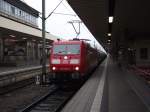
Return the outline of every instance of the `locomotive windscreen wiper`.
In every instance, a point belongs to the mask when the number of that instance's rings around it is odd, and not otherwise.
[[[67,54],[67,52],[65,51],[59,51],[58,54]]]

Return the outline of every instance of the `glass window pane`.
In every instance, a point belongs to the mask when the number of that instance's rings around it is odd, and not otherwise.
[[[15,7],[12,7],[11,5],[11,13],[14,14],[15,14]]]
[[[80,52],[80,45],[67,45],[67,53],[70,54],[79,54]]]
[[[79,54],[80,52],[80,45],[54,45],[53,52],[55,54]]]
[[[64,45],[54,45],[53,52],[53,54],[66,54],[66,46]]]

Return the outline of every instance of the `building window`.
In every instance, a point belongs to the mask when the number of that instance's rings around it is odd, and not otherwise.
[[[140,51],[140,58],[143,59],[148,59],[148,48],[141,48]]]
[[[22,16],[22,11],[20,9],[19,14],[19,16]]]
[[[15,7],[12,7],[11,5],[11,10],[12,14],[15,14]]]
[[[37,25],[37,18],[26,12],[10,4],[4,0],[0,0],[0,11],[6,14],[11,15],[10,18],[12,16],[17,18],[19,20],[23,20],[25,22],[29,23],[33,25]]]
[[[2,2],[3,4],[2,0],[0,0],[0,10],[2,10]]]

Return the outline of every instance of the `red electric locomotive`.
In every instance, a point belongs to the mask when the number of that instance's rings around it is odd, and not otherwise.
[[[77,40],[73,40],[71,41],[60,41],[54,42],[51,50],[50,61],[50,70],[51,72],[50,77],[51,81],[52,79],[56,80],[59,79],[63,80],[74,79],[78,79],[82,78],[88,74],[98,63],[100,59],[100,55],[98,51],[97,53],[97,50],[93,48],[87,43],[84,41]]]

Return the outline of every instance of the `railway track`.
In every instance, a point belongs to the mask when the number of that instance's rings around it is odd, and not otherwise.
[[[2,87],[0,87],[0,95],[3,95],[17,90],[23,88],[32,84],[35,82],[35,79],[33,78],[29,79],[28,79],[14,83],[14,84]]]
[[[35,78],[38,74],[40,77],[41,71],[41,66],[37,66],[39,67],[34,67],[23,69],[15,70],[11,71],[3,72],[0,73],[0,95],[2,95],[16,90],[20,88],[22,88],[34,83],[36,79]],[[47,72],[48,74],[48,69]]]
[[[61,87],[62,88],[58,87],[54,86],[56,87],[51,88],[49,92],[36,101],[31,104],[22,110],[18,111],[21,112],[59,112],[70,99],[71,97],[72,99],[72,97],[80,87],[70,88],[72,87],[63,87],[65,88]]]

